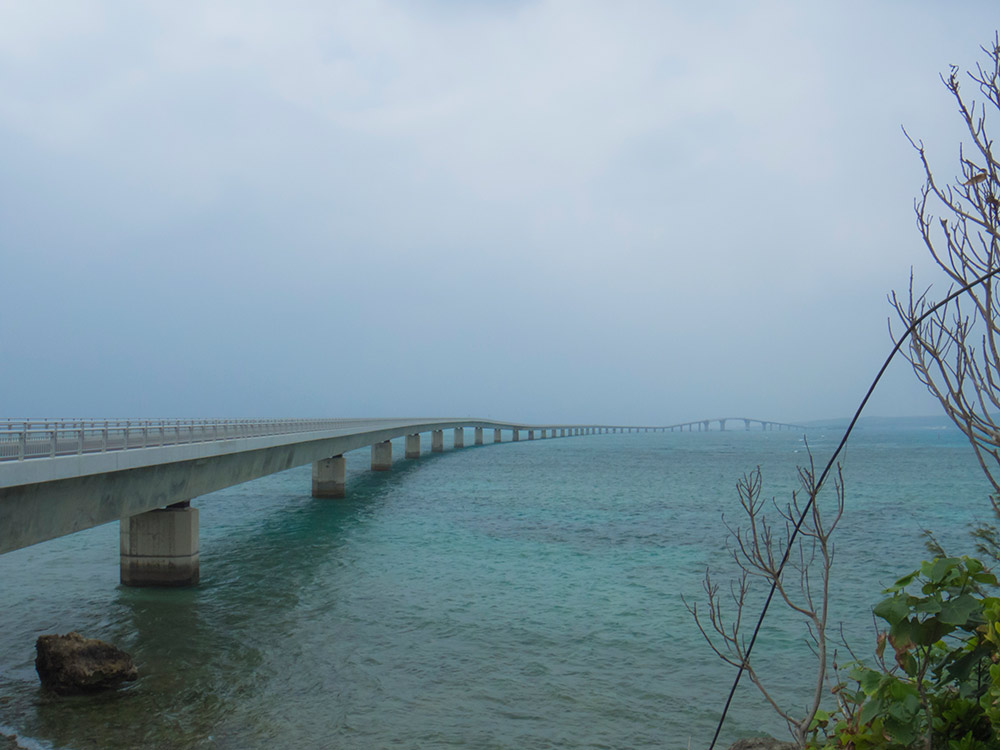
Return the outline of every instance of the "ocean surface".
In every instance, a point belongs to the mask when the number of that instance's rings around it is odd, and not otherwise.
[[[94,748],[365,748],[706,748],[735,673],[707,648],[681,598],[706,604],[701,582],[707,565],[724,588],[733,572],[722,515],[733,524],[742,522],[735,486],[738,476],[760,465],[766,494],[784,504],[797,486],[797,467],[810,461],[802,432],[728,432],[602,435],[474,447],[395,462],[392,473],[370,473],[368,450],[348,454],[348,500],[313,500],[308,465],[194,500],[201,511],[201,586],[187,590],[138,590],[118,585],[118,524],[113,524],[0,556],[0,733],[16,734],[24,747],[87,750]],[[860,656],[875,645],[870,609],[886,586],[926,557],[921,529],[932,529],[951,554],[972,553],[968,524],[989,518],[988,486],[962,434],[929,422],[863,425],[842,457],[847,509],[837,533],[832,616]],[[113,642],[134,654],[142,678],[114,696],[55,699],[40,692],[33,664],[36,637],[74,630]],[[801,622],[776,603],[758,645],[761,674],[787,706],[803,706],[814,668]],[[740,689],[723,734],[724,742],[765,731],[784,738],[783,724],[749,684]],[[824,464],[840,437],[839,429],[809,428],[807,441],[818,465]]]

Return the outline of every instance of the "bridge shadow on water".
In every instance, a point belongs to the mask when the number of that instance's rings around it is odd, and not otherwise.
[[[119,587],[108,629],[100,635],[132,652],[142,677],[115,699],[98,697],[56,701],[42,697],[37,704],[38,733],[49,741],[81,748],[80,737],[94,737],[93,747],[240,747],[250,735],[281,745],[281,733],[268,709],[269,697],[296,676],[282,673],[271,654],[279,647],[307,660],[294,633],[305,622],[317,623],[333,640],[346,624],[335,611],[337,586],[346,580],[336,572],[352,566],[350,542],[370,518],[383,511],[397,488],[431,462],[446,457],[448,453],[423,455],[419,461],[396,460],[390,472],[359,471],[348,476],[348,498],[333,500],[311,498],[310,467],[301,467],[197,499],[202,527],[202,584],[190,589],[138,589]],[[324,671],[330,683],[310,687],[334,695],[344,690],[332,665]],[[335,589],[316,596],[318,587]]]
[[[420,460],[396,460],[390,472],[361,471],[359,459],[349,475],[347,499],[312,499],[310,467],[300,467],[196,499],[201,512],[201,584],[188,589],[136,589],[119,586],[102,632],[92,634],[115,643],[133,654],[142,678],[115,696],[54,699],[39,691],[24,709],[18,723],[31,735],[59,745],[77,748],[134,747],[181,748],[242,747],[249,735],[281,746],[282,728],[274,725],[267,698],[296,676],[282,673],[271,655],[277,647],[294,653],[302,648],[294,635],[302,621],[315,622],[334,639],[344,625],[334,610],[336,593],[308,597],[307,592],[330,586],[331,573],[351,566],[350,542],[370,518],[385,510],[395,490],[430,463],[450,454],[424,454]],[[334,695],[343,690],[333,666],[323,671],[329,683],[309,688]]]

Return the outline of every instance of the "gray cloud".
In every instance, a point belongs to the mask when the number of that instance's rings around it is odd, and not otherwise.
[[[937,75],[953,62],[968,67],[992,33],[993,5],[722,3],[695,7],[657,2],[297,3],[287,7],[231,2],[181,6],[95,2],[0,4],[0,254],[4,314],[0,320],[0,410],[7,414],[319,415],[472,414],[539,420],[672,421],[733,413],[789,420],[841,415],[852,409],[888,347],[885,292],[905,284],[909,266],[933,279],[913,224],[911,199],[921,184],[920,166],[898,128],[904,123],[927,142],[945,174],[953,173],[961,130]],[[934,413],[935,407],[903,368],[898,368],[872,408],[883,413]]]

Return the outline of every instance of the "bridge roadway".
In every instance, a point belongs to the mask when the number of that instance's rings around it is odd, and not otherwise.
[[[414,459],[421,455],[421,433],[431,432],[431,452],[444,451],[444,430],[453,430],[453,447],[465,447],[465,429],[473,428],[475,445],[484,445],[484,431],[493,430],[493,442],[500,443],[504,431],[514,440],[628,432],[672,431],[695,425],[707,431],[710,421],[725,429],[725,419],[662,426],[563,424],[532,425],[471,418],[457,419],[245,420],[44,420],[38,421],[0,420],[0,554],[110,522],[120,521],[121,582],[127,585],[193,585],[200,579],[198,509],[190,506],[192,498],[308,463],[313,463],[312,496],[340,498],[346,494],[344,453],[371,446],[373,471],[392,469],[392,439],[406,437],[405,458]],[[780,423],[744,420],[760,422],[763,429]]]

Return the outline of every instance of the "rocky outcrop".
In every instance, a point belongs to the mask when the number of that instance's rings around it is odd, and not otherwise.
[[[796,744],[788,741],[782,741],[769,737],[760,737],[756,738],[747,738],[739,740],[730,747],[730,750],[796,750]]]
[[[108,643],[94,639],[87,639],[75,631],[65,635],[42,635],[37,639],[35,667],[43,686],[60,695],[67,695],[96,692],[116,688],[124,682],[133,681],[138,678],[138,673],[130,655]]]

